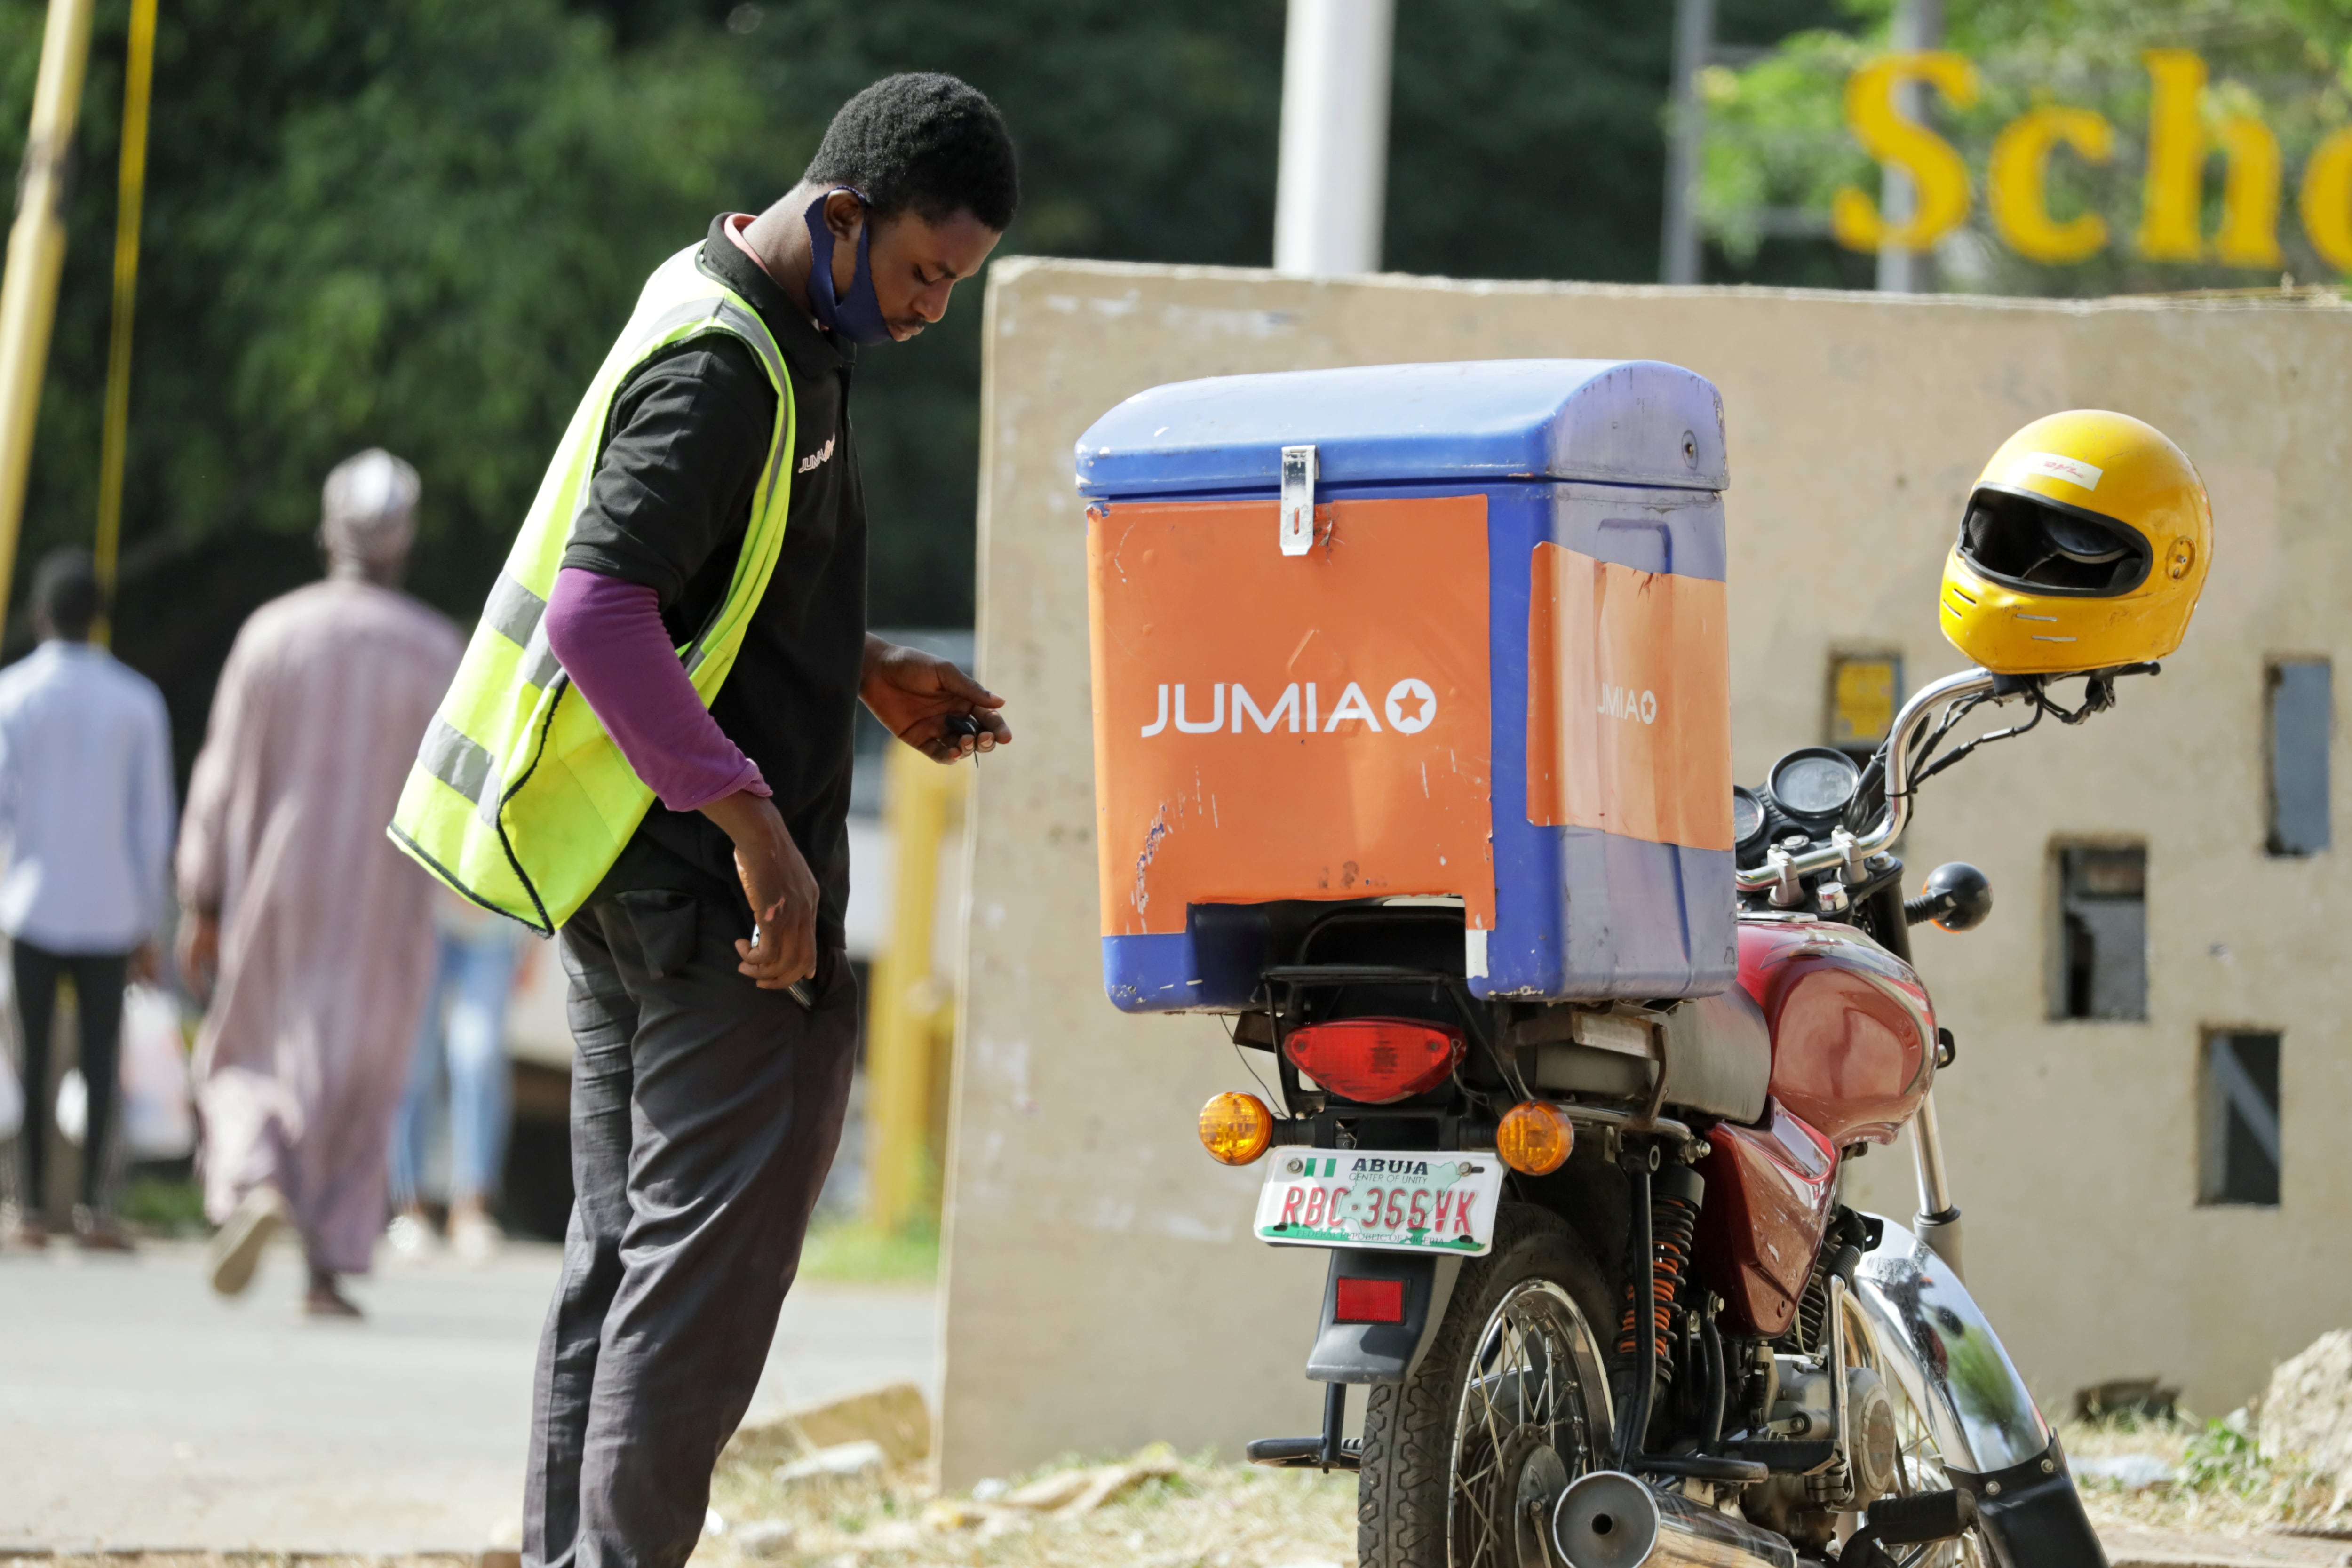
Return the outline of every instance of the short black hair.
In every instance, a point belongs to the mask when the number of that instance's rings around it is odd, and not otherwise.
[[[1020,202],[1016,153],[1002,115],[985,95],[955,77],[936,73],[905,73],[887,77],[856,94],[838,110],[803,178],[807,183],[853,185],[864,193],[877,219],[911,207],[929,222],[940,222],[967,209],[985,226],[1001,234],[1009,226]]]
[[[93,557],[88,550],[65,546],[49,552],[37,564],[33,581],[32,602],[36,614],[56,635],[76,641],[85,639],[100,614],[101,595]]]

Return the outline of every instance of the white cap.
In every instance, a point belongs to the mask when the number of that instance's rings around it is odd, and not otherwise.
[[[320,538],[331,554],[352,557],[371,565],[396,565],[408,552],[415,540],[415,510],[422,489],[415,468],[382,448],[370,448],[344,460],[331,471],[323,487]]]

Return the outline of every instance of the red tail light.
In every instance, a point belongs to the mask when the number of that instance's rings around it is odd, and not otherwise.
[[[1414,1020],[1360,1018],[1308,1026],[1294,1030],[1284,1042],[1284,1054],[1296,1067],[1338,1096],[1360,1104],[1387,1104],[1424,1092],[1444,1079],[1461,1059],[1465,1049],[1461,1033]]]

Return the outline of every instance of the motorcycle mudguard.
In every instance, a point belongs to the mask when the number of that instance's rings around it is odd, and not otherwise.
[[[2106,1568],[2106,1557],[2079,1499],[2061,1448],[1987,1320],[1951,1267],[1926,1243],[1892,1219],[1882,1219],[1882,1238],[1857,1269],[1854,1295],[1882,1352],[1882,1373],[1895,1380],[1925,1420],[1954,1486],[1971,1492],[1978,1501],[1984,1533],[2003,1568]]]
[[[1307,1363],[1307,1376],[1311,1381],[1339,1384],[1402,1384],[1419,1363],[1444,1316],[1461,1267],[1462,1258],[1352,1248],[1332,1249],[1317,1338]],[[1401,1322],[1335,1322],[1339,1285],[1342,1279],[1402,1283],[1402,1315]]]
[[[1950,1468],[1953,1484],[1975,1495],[1983,1530],[2004,1568],[2108,1568],[2104,1548],[2089,1521],[2055,1435],[2042,1454],[2002,1472],[1975,1475]]]

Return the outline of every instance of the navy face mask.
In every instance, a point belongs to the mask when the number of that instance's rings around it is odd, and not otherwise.
[[[813,259],[809,290],[813,312],[820,324],[858,345],[871,345],[891,341],[892,334],[881,312],[870,267],[870,244],[873,229],[870,204],[863,193],[845,184],[824,192],[806,210],[804,216],[811,238]],[[867,207],[867,220],[861,226],[855,274],[846,300],[835,298],[833,275],[835,237],[824,217],[824,204],[835,191],[846,191]]]

